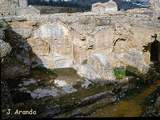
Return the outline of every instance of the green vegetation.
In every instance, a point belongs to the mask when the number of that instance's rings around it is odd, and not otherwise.
[[[115,78],[120,80],[123,79],[126,75],[126,69],[123,67],[118,67],[120,68],[115,68],[114,71],[114,75],[117,77]]]

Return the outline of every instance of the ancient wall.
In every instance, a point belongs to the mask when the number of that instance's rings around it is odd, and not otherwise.
[[[112,0],[108,1],[110,2],[103,3],[99,3],[99,2],[92,5],[92,12],[96,12],[97,14],[97,12],[101,14],[104,13],[113,13],[118,11],[118,7],[116,3],[117,2],[115,2]]]
[[[21,39],[17,38],[16,37],[15,41],[20,41],[24,44],[21,46],[30,46],[32,51],[31,60],[34,65],[42,65],[48,68],[58,68],[73,67],[83,76],[89,77],[93,78],[114,79],[113,72],[113,68],[122,66],[135,68],[142,73],[146,73],[149,67],[150,62],[150,57],[149,44],[153,42],[152,36],[160,32],[160,24],[152,21],[153,14],[151,11],[133,12],[126,12],[128,11],[114,15],[96,15],[91,13],[57,14],[51,15],[23,16],[21,21],[20,17],[18,17],[18,20],[11,21],[11,18],[8,22],[14,32],[19,36],[21,36]],[[21,60],[23,61],[22,56]]]

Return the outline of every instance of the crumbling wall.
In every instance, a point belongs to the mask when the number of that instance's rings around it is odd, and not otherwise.
[[[57,68],[74,67],[78,71],[82,72],[79,74],[85,75],[92,78],[113,79],[112,73],[114,68],[122,66],[126,67],[131,66],[135,68],[142,73],[146,73],[149,67],[150,62],[150,53],[149,48],[146,50],[144,50],[148,44],[153,42],[152,36],[156,34],[160,31],[160,26],[155,26],[155,22],[152,21],[152,14],[148,14],[145,12],[141,12],[141,14],[128,12],[127,11],[122,14],[110,15],[95,15],[83,13],[79,14],[75,13],[70,15],[66,14],[27,16],[24,20],[20,20],[9,22],[10,26],[15,32],[23,37],[27,43],[32,49],[33,55],[31,55],[31,59],[33,66],[38,65],[42,65],[48,68]],[[35,55],[41,60],[39,62],[34,55]]]
[[[99,3],[99,2],[92,5],[92,12],[101,13],[99,14],[108,13],[114,13],[118,11],[118,7],[116,3],[117,2],[115,2],[112,0],[108,1],[110,2],[103,3]]]

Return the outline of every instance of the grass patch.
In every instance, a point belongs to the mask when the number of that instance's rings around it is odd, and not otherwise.
[[[126,77],[126,69],[123,67],[117,67],[119,68],[114,68],[114,74],[116,78],[117,79],[121,80],[122,79],[125,77]]]

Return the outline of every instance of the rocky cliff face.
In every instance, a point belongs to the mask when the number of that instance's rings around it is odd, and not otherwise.
[[[119,12],[111,14],[106,14],[100,15],[92,13],[84,13],[64,14],[28,16],[24,17],[6,19],[14,32],[20,36],[17,38],[13,38],[13,33],[8,32],[9,39],[16,42],[19,41],[18,43],[23,46],[22,49],[29,45],[31,53],[30,51],[27,58],[22,55],[24,54],[19,54],[18,57],[22,62],[30,63],[31,61],[33,67],[38,65],[42,65],[47,68],[59,68],[72,67],[77,70],[79,74],[88,79],[93,79],[114,80],[113,69],[119,67],[123,66],[130,69],[131,71],[136,69],[140,73],[144,74],[148,72],[149,65],[151,62],[151,46],[155,39],[159,39],[155,35],[159,36],[160,26],[159,20],[157,16],[155,22],[154,11],[147,9],[140,10],[136,10],[123,12]]]

